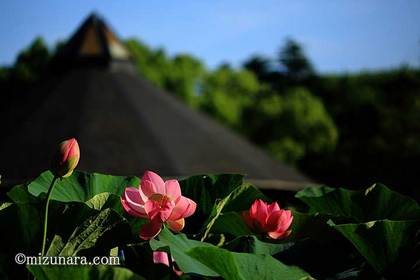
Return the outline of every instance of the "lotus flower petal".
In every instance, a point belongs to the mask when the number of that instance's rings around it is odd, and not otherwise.
[[[151,222],[146,224],[141,227],[139,235],[141,239],[148,240],[152,239],[155,237],[159,234],[162,228],[162,223],[158,222],[151,221]]]
[[[161,222],[163,222],[167,221],[172,212],[173,206],[174,205],[170,202],[168,201],[164,204],[166,205],[161,205],[162,202],[157,201],[153,200],[149,200],[144,204],[144,208],[146,213],[150,220],[154,220],[157,219]]]
[[[152,196],[154,194],[162,194],[160,193],[159,193],[157,188],[155,184],[149,180],[143,179],[141,182],[141,184],[140,189],[143,194],[148,198]]]
[[[250,216],[248,211],[243,211],[242,216],[245,222],[251,230],[256,230],[254,224],[253,220]]]
[[[168,254],[166,252],[156,251],[154,252],[153,253],[153,262],[156,264],[163,264],[169,267],[169,261]]]
[[[268,213],[273,213],[271,212],[279,211],[280,209],[279,204],[276,202],[272,202],[274,203],[269,204],[267,208]]]
[[[266,224],[265,223],[268,217],[268,213],[267,204],[263,201],[259,199],[255,201],[251,207],[250,211],[250,215],[252,218],[257,220],[262,226]]]
[[[287,230],[289,231],[281,232],[268,232],[268,236],[273,239],[277,239],[284,238],[290,235],[291,231],[292,230]]]
[[[170,266],[169,261],[169,257],[167,253],[165,252],[156,251],[154,252],[153,253],[153,262],[156,264],[163,264],[169,267]],[[184,273],[183,272],[175,268],[177,267],[173,266],[173,271],[179,276],[180,276]],[[172,257],[172,262],[174,263],[175,261]]]
[[[179,232],[184,228],[185,224],[185,220],[186,219],[182,218],[181,219],[173,221],[168,219],[167,224],[172,231]]]
[[[273,224],[271,225],[276,227],[274,231],[279,232],[285,232],[290,226],[293,220],[293,218],[291,215],[291,211],[289,210],[281,210],[274,213],[276,213],[280,212],[280,215],[277,214],[275,217],[274,214],[272,219],[270,215],[269,222],[269,224]]]
[[[189,216],[193,215],[196,209],[196,203],[192,200],[183,196],[180,196],[175,203],[176,203],[169,218],[171,220],[177,220],[183,218],[189,217]]]
[[[148,201],[148,197],[143,191],[141,187],[141,185],[138,189],[140,195],[142,200],[144,201],[144,203]]]
[[[178,181],[176,180],[169,180],[165,182],[165,190],[166,196],[167,196],[172,200],[174,200],[178,199],[181,195],[181,189]]]
[[[150,222],[143,226],[140,231],[140,237],[144,239],[150,239],[155,237],[160,231],[163,223],[167,223],[170,229],[177,232],[183,229],[185,224],[184,218],[192,215],[195,211],[197,206],[195,202],[181,195],[181,189],[178,180],[169,180],[164,182],[160,176],[155,173],[150,171],[146,171],[142,178],[141,184],[139,188],[129,187],[126,188],[121,198],[121,202],[123,207],[126,212],[135,217],[148,218]]]
[[[143,181],[148,181],[154,184],[154,192],[152,193],[165,194],[166,194],[165,188],[165,184],[163,180],[160,176],[155,173],[151,171],[146,171],[143,176],[142,179],[142,183],[143,185]],[[147,195],[146,191],[145,194]]]
[[[261,200],[256,200],[251,207],[249,213],[245,211],[243,212],[242,216],[245,222],[251,230],[261,233],[262,232],[267,233],[270,238],[277,239],[286,237],[290,234],[291,230],[288,230],[293,220],[292,214],[290,210],[286,210],[280,209],[279,205],[276,202],[269,205]]]
[[[129,187],[127,188],[126,188],[122,197],[121,198],[121,202],[123,207],[126,212],[133,216],[140,217],[142,218],[147,217],[142,200],[139,193],[139,190],[133,187]]]

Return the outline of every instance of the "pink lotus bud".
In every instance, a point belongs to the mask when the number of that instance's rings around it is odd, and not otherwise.
[[[128,214],[136,217],[149,219],[149,223],[145,224],[140,231],[140,237],[143,239],[151,239],[158,235],[161,230],[163,223],[166,223],[171,230],[178,232],[182,230],[185,224],[184,218],[191,216],[196,211],[196,203],[190,199],[182,196],[180,186],[177,180],[170,180],[164,181],[160,176],[155,173],[150,171],[146,171],[143,176],[141,182],[140,187],[127,187],[124,192],[121,198],[121,202],[124,209]]]
[[[258,198],[252,205],[249,211],[244,211],[242,214],[244,220],[251,230],[258,233],[267,233],[270,238],[274,239],[278,239],[286,237],[291,233],[291,230],[288,230],[292,222],[293,218],[292,214],[290,210],[286,210],[280,209],[279,205],[275,202],[271,204],[268,204]]]
[[[77,140],[74,138],[61,142],[56,153],[52,166],[52,170],[55,176],[60,178],[65,177],[69,177],[79,162],[80,154],[79,146]]]

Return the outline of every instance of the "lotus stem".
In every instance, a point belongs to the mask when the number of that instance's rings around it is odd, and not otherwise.
[[[54,184],[58,177],[56,176],[55,175],[49,187],[47,194],[47,198],[45,206],[44,226],[43,235],[43,240],[42,247],[41,256],[44,256],[45,250],[47,233],[48,223],[48,214],[49,204],[53,188]]]

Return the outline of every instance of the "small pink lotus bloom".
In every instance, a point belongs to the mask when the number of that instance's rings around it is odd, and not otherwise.
[[[280,208],[277,202],[273,202],[272,204],[268,204],[258,198],[252,205],[249,211],[244,211],[242,214],[243,218],[246,223],[254,232],[261,233],[267,233],[270,238],[274,239],[278,239],[286,237],[291,233],[291,230],[288,230],[292,222],[293,218],[292,214],[290,210],[284,210]]]
[[[165,252],[160,251],[157,251],[153,252],[153,262],[156,264],[163,264],[169,267],[170,267],[168,254]],[[173,271],[179,276],[180,276],[184,273],[174,267],[173,266]],[[174,260],[172,257],[172,262],[174,262]]]
[[[55,155],[52,165],[52,170],[55,176],[61,178],[70,176],[77,165],[79,161],[80,157],[80,152],[78,143],[75,138],[71,138],[71,139],[61,142]]]
[[[164,182],[162,178],[154,172],[146,171],[142,178],[140,188],[132,187],[127,187],[124,192],[121,198],[121,202],[124,210],[132,216],[149,219],[149,223],[142,226],[139,234],[141,238],[146,240],[151,239],[158,235],[162,228],[163,223],[167,224],[171,230],[178,232],[182,230],[185,224],[184,218],[191,216],[196,211],[196,203],[190,199],[182,196],[180,186],[177,180],[169,180]]]

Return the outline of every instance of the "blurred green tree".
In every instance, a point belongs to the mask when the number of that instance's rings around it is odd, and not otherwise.
[[[258,55],[253,55],[250,59],[246,60],[243,66],[245,69],[255,74],[258,80],[262,81],[266,81],[269,77],[272,72],[272,70],[270,64],[271,64],[269,59]]]
[[[165,82],[165,73],[168,68],[168,62],[164,50],[153,50],[148,46],[140,41],[136,39],[130,39],[125,42],[125,45],[129,51],[132,57],[138,71],[140,75],[159,87],[164,88]]]
[[[207,74],[203,82],[202,89],[202,96],[201,109],[215,117],[220,121],[235,129],[241,130],[241,126],[246,126],[246,124],[242,122],[243,109],[253,105],[255,98],[259,91],[260,87],[257,79],[251,72],[244,70],[236,70],[231,68],[226,65],[223,65],[214,71]]]
[[[388,185],[395,186],[402,192],[420,197],[420,191],[413,187],[418,178],[417,162],[420,157],[420,145],[418,141],[420,134],[420,125],[418,121],[420,117],[420,70],[403,68],[394,70],[323,76],[311,87],[323,101],[338,126],[340,133],[340,139],[334,155],[307,155],[300,166],[309,174],[331,185],[346,184],[354,187],[371,184],[380,181]]]
[[[153,50],[143,43],[135,39],[129,39],[125,44],[130,52],[139,73],[154,84],[175,94],[192,107],[198,107],[200,102],[200,91],[199,87],[205,73],[205,68],[201,61],[187,54],[182,55],[178,55],[173,58],[168,57],[163,49]]]
[[[202,85],[205,73],[204,65],[197,59],[189,55],[184,54],[175,56],[171,61],[170,70],[166,79],[165,88],[171,92],[175,93],[189,105],[192,107],[196,108],[200,105]]]
[[[258,112],[252,116],[254,126],[253,137],[258,136],[255,140],[264,146],[276,157],[284,161],[295,165],[308,153],[322,154],[334,151],[338,138],[338,131],[333,121],[326,110],[321,100],[312,94],[307,89],[300,87],[295,88],[290,88],[284,95],[279,95],[274,93],[268,94],[259,101]],[[259,117],[259,121],[255,119]]]
[[[281,71],[285,73],[290,80],[295,81],[301,81],[315,74],[312,64],[306,56],[303,49],[299,43],[291,39],[288,39],[280,50],[278,56],[278,62],[281,68]]]
[[[39,80],[41,76],[47,69],[50,58],[49,51],[44,41],[41,37],[37,37],[30,45],[29,47],[24,50],[18,55],[15,63],[12,69],[12,75],[16,80],[20,81],[31,82],[35,82]]]
[[[420,156],[419,133],[420,75],[419,70],[404,68],[398,70],[367,73],[336,75],[318,75],[300,44],[290,38],[280,49],[275,59],[255,55],[245,62],[242,69],[235,69],[226,64],[212,71],[208,69],[197,59],[184,55],[171,59],[162,52],[152,50],[143,44],[134,42],[131,47],[134,51],[139,72],[159,86],[175,93],[193,107],[198,107],[223,123],[246,135],[251,140],[270,151],[275,157],[297,166],[315,179],[333,185],[343,184],[356,187],[379,181],[396,186],[402,192],[416,181],[416,173],[417,160]]]

